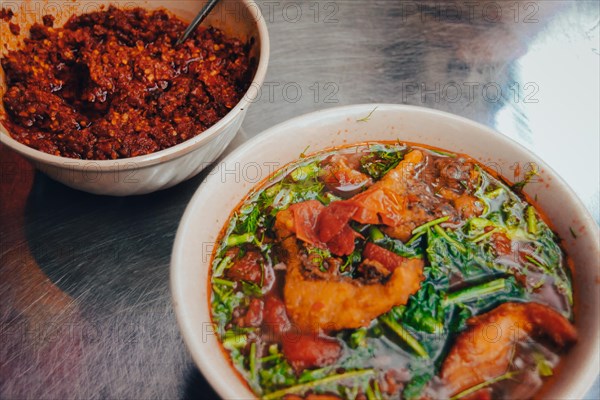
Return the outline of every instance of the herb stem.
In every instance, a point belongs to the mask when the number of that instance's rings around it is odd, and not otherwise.
[[[425,349],[414,336],[399,323],[392,318],[388,315],[383,315],[385,316],[380,317],[380,321],[384,323],[388,327],[406,343],[416,354],[425,359],[429,359],[429,355]]]
[[[229,266],[232,259],[228,256],[225,256],[220,262],[215,269],[214,274],[213,272],[213,277],[220,277],[223,273],[225,269]]]
[[[376,111],[378,107],[376,106],[368,115],[362,118],[356,120],[356,122],[365,122],[369,121],[369,120],[375,111]]]
[[[271,354],[273,355],[266,356],[259,359],[259,360],[261,363],[265,363],[276,360],[280,358],[281,358],[281,354]]]
[[[457,156],[457,154],[440,150],[434,149],[430,149],[428,150],[434,153],[452,158],[456,158]]]
[[[300,182],[312,177],[319,171],[319,167],[313,163],[307,165],[301,166],[297,168],[291,172],[290,177],[296,182]]]
[[[382,231],[376,227],[374,226],[370,227],[369,236],[373,242],[376,242],[385,238],[385,237]]]
[[[487,197],[490,199],[494,199],[504,192],[504,188],[500,187],[486,194],[486,198]]]
[[[383,400],[379,387],[378,382],[375,380],[372,387],[370,384],[367,386],[366,393],[367,400]]]
[[[256,343],[252,342],[250,349],[249,360],[250,374],[250,378],[253,382],[256,378]]]
[[[416,235],[420,232],[425,231],[430,227],[435,226],[443,222],[447,221],[450,217],[449,216],[445,216],[428,222],[417,227],[412,231],[412,235]]]
[[[245,233],[243,234],[238,235],[232,234],[228,236],[226,243],[227,247],[232,247],[239,246],[239,245],[252,242],[254,239],[254,235],[250,233]]]
[[[449,294],[444,298],[443,303],[444,307],[451,304],[462,303],[481,297],[485,296],[504,290],[506,287],[506,278],[500,278],[482,284],[465,288]]]
[[[530,262],[547,273],[550,274],[552,274],[552,272],[550,268],[543,264],[539,261],[534,258],[534,257],[528,255],[524,257]]]
[[[413,236],[412,237],[412,238],[404,245],[409,246],[426,233],[426,230],[424,230],[419,232]]]
[[[367,369],[365,370],[359,370],[347,372],[340,374],[336,374],[310,382],[290,387],[269,393],[262,397],[263,400],[270,400],[279,398],[289,394],[299,393],[318,386],[332,383],[351,378],[359,378],[374,375],[375,371],[372,369]]]
[[[237,286],[236,285],[236,283],[232,281],[220,278],[216,278],[216,277],[212,279],[213,283],[224,286],[233,287]]]
[[[229,350],[245,347],[247,343],[247,335],[229,331],[225,333],[225,338],[223,341],[223,347]]]
[[[537,219],[535,213],[535,209],[531,206],[529,206],[526,211],[527,221],[527,226],[528,232],[535,235],[538,231],[537,226]]]
[[[477,237],[472,240],[472,243],[477,243],[482,241],[486,239],[498,231],[500,230],[497,227]]]
[[[462,253],[464,253],[467,251],[463,244],[462,244],[456,240],[450,237],[447,232],[438,225],[436,225],[432,228],[447,241],[455,247]]]
[[[449,399],[452,400],[457,400],[463,398],[480,390],[495,383],[505,380],[509,379],[518,374],[520,371],[511,371],[504,374],[494,378],[488,380],[465,390],[454,396]]]

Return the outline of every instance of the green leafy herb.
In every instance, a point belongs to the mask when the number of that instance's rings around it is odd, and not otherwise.
[[[523,180],[515,183],[510,187],[515,191],[521,193],[525,186],[533,180],[533,178],[539,174],[537,167],[533,164],[530,164],[530,168],[525,174],[525,176]]]
[[[402,314],[402,318],[405,323],[420,331],[428,333],[441,333],[444,328],[444,321],[445,313],[443,309],[440,292],[430,283],[424,283],[417,293],[411,296]]]
[[[315,178],[318,174],[320,170],[319,166],[317,162],[312,163],[298,167],[291,172],[290,176],[293,181],[298,182],[304,181],[311,178]]]
[[[372,241],[377,243],[378,245],[403,257],[410,258],[422,258],[422,248],[415,242],[410,243],[408,241],[406,244],[399,240],[391,238],[385,235],[376,227],[372,226],[369,231],[369,236]]]
[[[417,374],[414,376],[412,378],[405,386],[402,393],[402,398],[406,400],[415,400],[420,399],[423,391],[428,382],[432,379],[432,374],[427,372],[428,373]]]
[[[265,392],[272,392],[277,390],[280,388],[295,385],[297,381],[296,375],[293,369],[283,355],[278,349],[276,344],[274,344],[269,347],[269,356],[261,358],[262,367],[258,372],[259,383]]]
[[[397,151],[400,149],[390,146],[384,146],[376,145],[372,147],[372,151],[367,155],[361,158],[360,162],[362,170],[374,179],[378,180],[391,170],[397,166],[404,157],[404,151]]]
[[[344,262],[340,267],[340,271],[343,273],[349,271],[352,266],[361,262],[362,258],[361,251],[358,247],[350,255],[346,256],[346,258]]]

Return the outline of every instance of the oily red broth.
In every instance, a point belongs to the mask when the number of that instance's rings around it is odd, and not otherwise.
[[[542,215],[520,192],[526,181],[510,186],[468,157],[422,146],[397,143],[372,143],[325,151],[293,163],[250,194],[235,211],[219,239],[212,263],[211,284],[212,317],[224,348],[238,372],[256,394],[264,398],[457,398],[528,398],[534,396],[556,369],[562,352],[576,340],[570,273],[556,237]]]

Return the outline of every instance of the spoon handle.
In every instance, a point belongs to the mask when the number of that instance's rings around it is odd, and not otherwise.
[[[200,11],[181,36],[176,43],[176,47],[177,46],[181,45],[197,27],[206,17],[212,10],[219,1],[220,0],[209,0]]]

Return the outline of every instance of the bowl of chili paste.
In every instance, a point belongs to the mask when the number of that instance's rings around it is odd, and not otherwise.
[[[152,2],[139,2],[144,8],[118,8],[108,2],[98,11],[86,12],[85,2],[75,2],[73,9],[53,15],[44,15],[40,20],[23,26],[23,40],[11,41],[2,54],[2,142],[24,155],[51,177],[72,187],[94,193],[118,195],[141,194],[169,187],[195,175],[217,158],[233,138],[240,126],[250,102],[246,93],[259,87],[266,71],[269,47],[266,27],[253,2],[239,2],[236,19],[217,7],[205,22],[183,45],[175,46],[176,40],[201,6],[201,2],[179,2],[153,9]],[[18,21],[18,7],[11,18]]]

